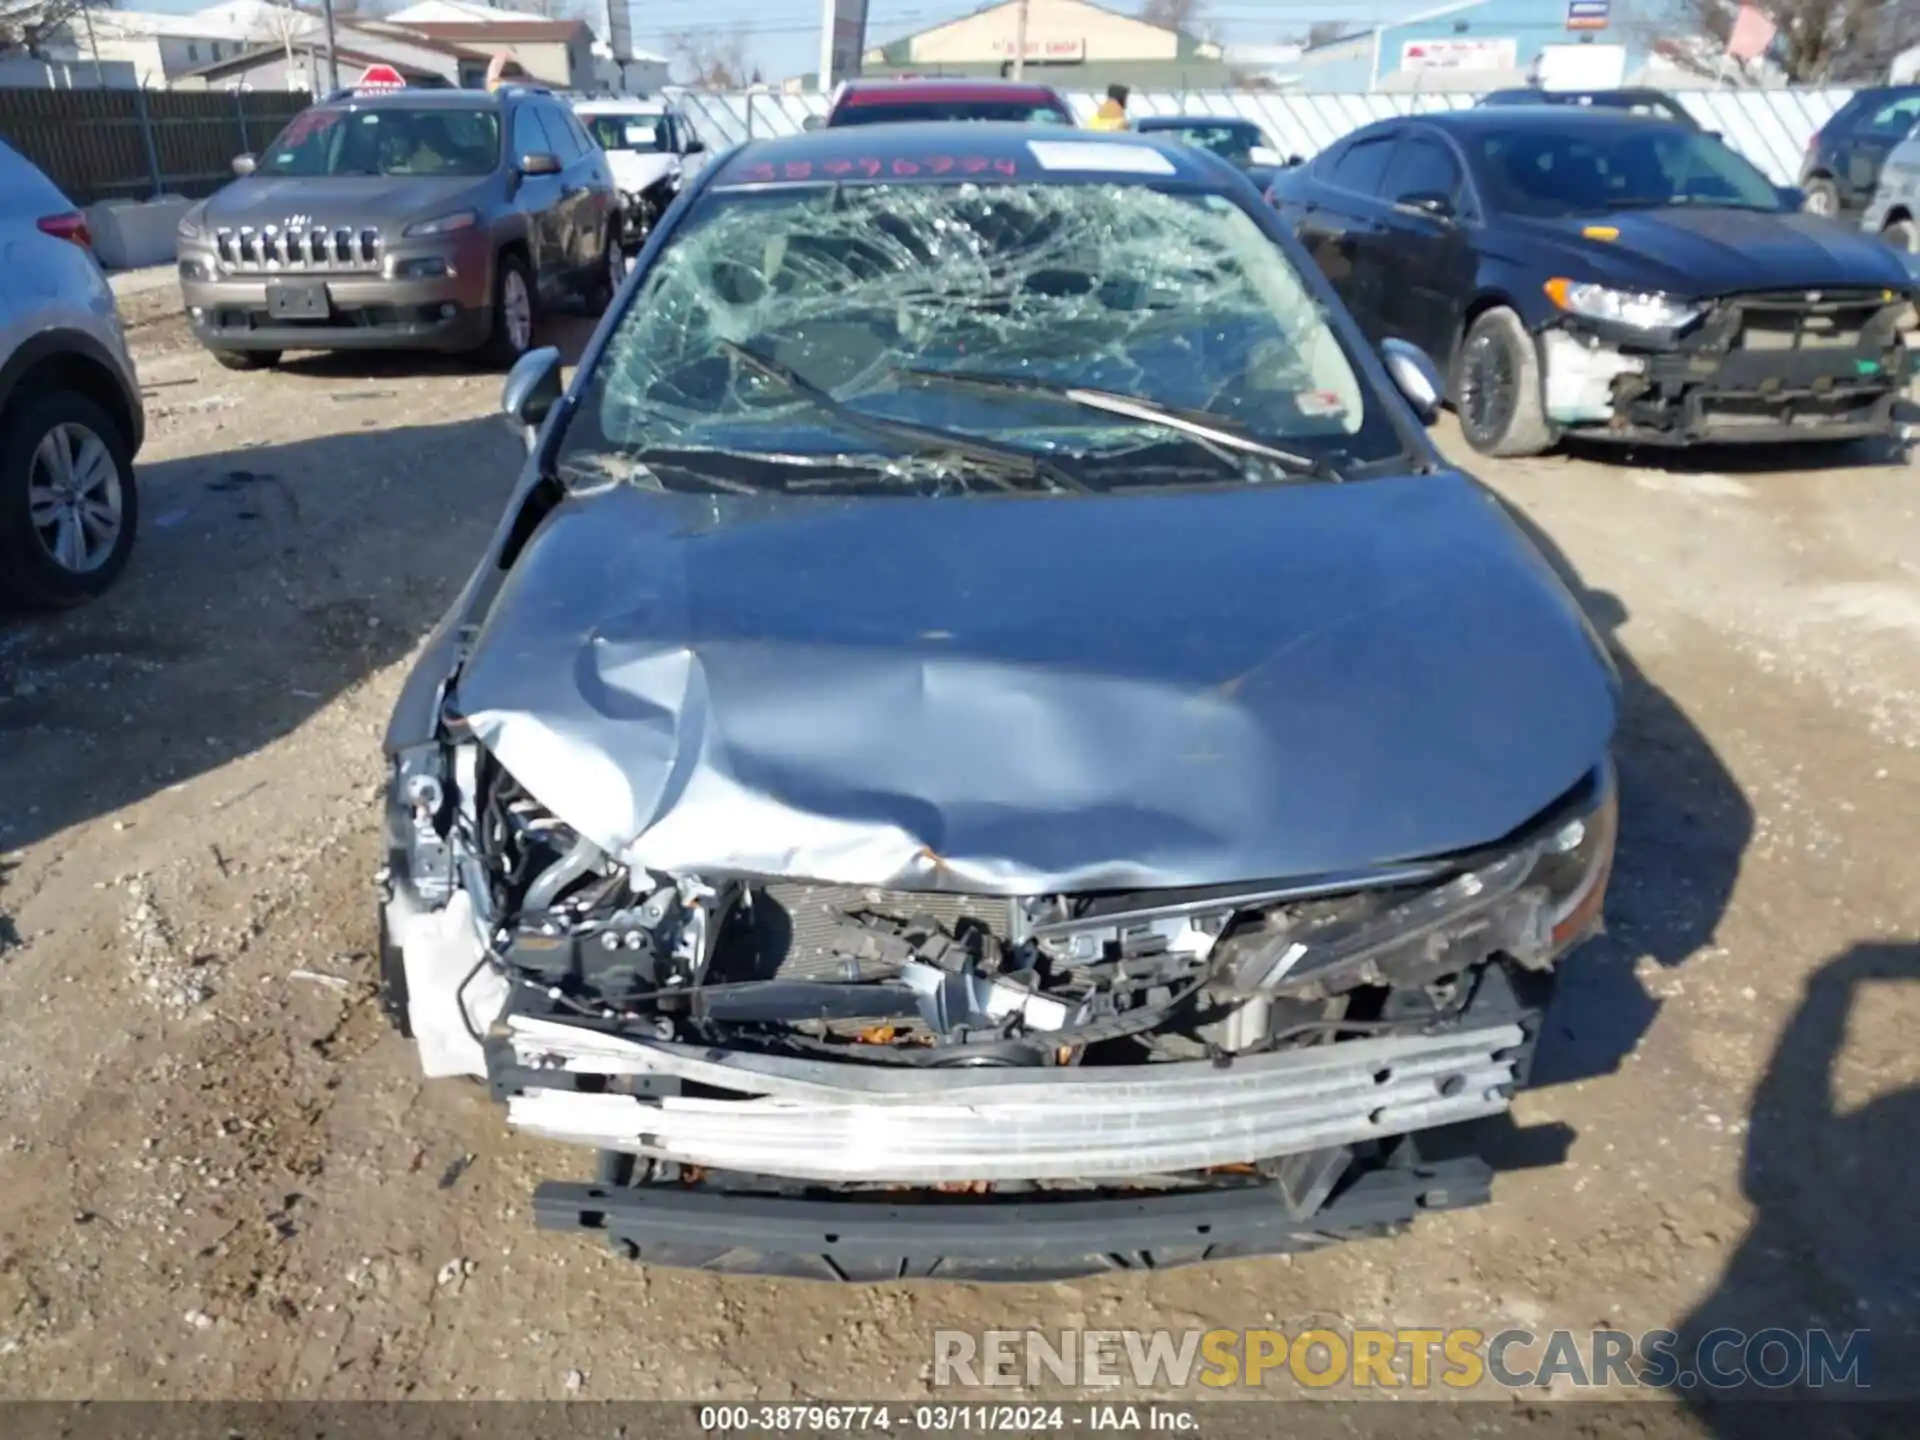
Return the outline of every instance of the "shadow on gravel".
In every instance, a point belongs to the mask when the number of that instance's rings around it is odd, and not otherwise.
[[[1683,475],[1712,473],[1743,475],[1853,469],[1905,465],[1911,443],[1895,437],[1839,441],[1811,441],[1739,445],[1702,445],[1680,449],[1650,446],[1626,446],[1570,438],[1563,442],[1563,453],[1570,458],[1623,469],[1648,469]]]
[[[1807,1343],[1808,1332],[1826,1331],[1834,1360],[1818,1392],[1804,1385],[1769,1392],[1802,1398],[1898,1400],[1906,1409],[1872,1429],[1847,1423],[1876,1413],[1861,1406],[1826,1406],[1800,1434],[1911,1434],[1920,1391],[1920,1153],[1920,1086],[1907,1085],[1842,1114],[1835,1076],[1851,1016],[1872,1003],[1877,986],[1920,988],[1920,942],[1858,943],[1813,973],[1759,1084],[1748,1131],[1741,1187],[1756,1216],[1715,1290],[1677,1326],[1682,1365],[1713,1364],[1719,1376],[1795,1372],[1820,1342]],[[1744,1440],[1782,1432],[1767,1425],[1769,1407],[1721,1409],[1703,1386],[1688,1395],[1718,1437]],[[1868,1331],[1856,1348],[1866,1392],[1841,1377],[1853,1332]],[[1763,1392],[1746,1387],[1723,1393],[1747,1397]],[[1772,1347],[1749,1338],[1771,1330]]]
[[[1607,905],[1608,932],[1562,969],[1556,997],[1532,1082],[1540,1087],[1613,1072],[1651,1026],[1659,1006],[1634,973],[1637,956],[1650,955],[1663,966],[1677,966],[1712,940],[1730,899],[1755,822],[1750,804],[1706,737],[1675,702],[1643,673],[1615,634],[1628,615],[1618,596],[1589,588],[1555,542],[1522,512],[1508,504],[1507,511],[1577,598],[1614,658],[1622,683],[1622,712],[1616,749],[1621,791],[1622,833]]]
[[[341,693],[404,657],[440,617],[479,558],[510,492],[524,453],[503,423],[482,417],[454,423],[352,431],[294,443],[237,449],[141,466],[142,532],[127,575],[98,603],[54,617],[0,615],[0,850],[21,847],[251,753],[304,723]],[[367,733],[370,761],[379,733]]]

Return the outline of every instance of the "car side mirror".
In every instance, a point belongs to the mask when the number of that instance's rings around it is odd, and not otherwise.
[[[522,176],[529,177],[553,175],[559,174],[564,169],[558,156],[550,153],[537,152],[524,154],[520,157],[517,168]]]
[[[1783,208],[1789,212],[1798,212],[1804,207],[1806,198],[1804,191],[1796,186],[1777,186],[1776,191],[1779,201]]]
[[[529,351],[514,364],[503,386],[501,410],[508,423],[523,437],[530,452],[540,426],[564,394],[561,352],[555,347],[547,346]]]
[[[1398,208],[1440,220],[1452,220],[1455,216],[1455,208],[1451,197],[1441,192],[1415,192],[1402,197],[1397,201]]]
[[[231,167],[234,174],[239,177],[245,177],[254,173],[257,166],[256,156],[251,153],[244,153],[234,157],[231,162]]]
[[[813,114],[809,114],[802,119],[802,127],[803,131],[816,131],[825,127],[825,117]]]
[[[693,155],[704,153],[707,147],[704,141],[697,137],[689,137],[684,148],[684,154]]]
[[[1390,338],[1381,343],[1381,354],[1388,374],[1423,425],[1431,426],[1438,420],[1444,397],[1444,385],[1437,367],[1422,349],[1404,340]]]

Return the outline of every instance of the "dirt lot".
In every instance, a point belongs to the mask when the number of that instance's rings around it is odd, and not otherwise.
[[[581,1175],[586,1156],[512,1139],[482,1090],[457,1081],[425,1084],[371,1002],[378,738],[411,650],[465,575],[511,486],[518,446],[491,414],[499,380],[438,361],[308,360],[259,377],[219,371],[189,344],[164,289],[129,298],[153,427],[142,466],[144,535],[126,581],[107,601],[71,617],[0,622],[0,1396],[903,1397],[924,1394],[935,1328],[1379,1325],[1870,1328],[1878,1336],[1879,1380],[1920,1383],[1920,1045],[1920,478],[1903,457],[1866,452],[1838,469],[1721,455],[1677,466],[1600,454],[1478,467],[1574,568],[1625,675],[1624,842],[1607,937],[1572,966],[1542,1078],[1491,1140],[1501,1169],[1491,1207],[1430,1218],[1408,1236],[1284,1260],[1024,1288],[836,1288],[644,1271],[575,1236],[535,1233],[526,1200],[537,1177]]]

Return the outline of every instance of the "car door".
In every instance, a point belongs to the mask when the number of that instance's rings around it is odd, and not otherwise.
[[[1302,189],[1289,217],[1299,238],[1369,338],[1379,339],[1384,332],[1387,287],[1379,243],[1383,234],[1380,195],[1400,131],[1392,128],[1363,131],[1331,154],[1315,162],[1312,177]]]
[[[1473,291],[1475,267],[1472,226],[1476,218],[1463,166],[1450,141],[1435,131],[1417,127],[1403,134],[1394,152],[1381,190],[1388,207],[1382,218],[1382,270],[1393,282],[1385,287],[1384,333],[1419,345],[1445,371],[1464,308]]]
[[[592,172],[585,141],[577,136],[565,110],[557,104],[541,101],[536,106],[541,123],[562,166],[558,205],[566,279],[571,284],[598,257],[598,247],[591,237],[593,202]]]
[[[705,144],[694,131],[684,116],[676,114],[669,117],[675,152],[681,156],[681,180],[682,186],[695,175],[710,157]]]
[[[577,253],[576,265],[585,274],[598,275],[604,258],[603,247],[612,227],[615,190],[610,161],[570,108],[556,103],[544,108],[549,129],[563,129],[573,149],[567,163],[565,190]]]
[[[542,296],[551,297],[563,284],[570,266],[562,200],[565,181],[563,171],[545,174],[528,173],[522,168],[530,156],[549,156],[561,160],[534,104],[529,101],[514,107],[510,125],[513,162],[519,175],[513,206],[525,217],[527,243],[537,288]]]
[[[1885,101],[1866,110],[1840,138],[1836,148],[1836,172],[1843,208],[1850,211],[1863,209],[1869,203],[1888,155],[1920,122],[1920,90],[1892,93]]]

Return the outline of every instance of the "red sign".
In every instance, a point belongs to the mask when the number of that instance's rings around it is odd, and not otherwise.
[[[356,88],[362,90],[396,90],[406,88],[406,81],[396,68],[388,64],[375,64],[368,66],[356,84]]]

